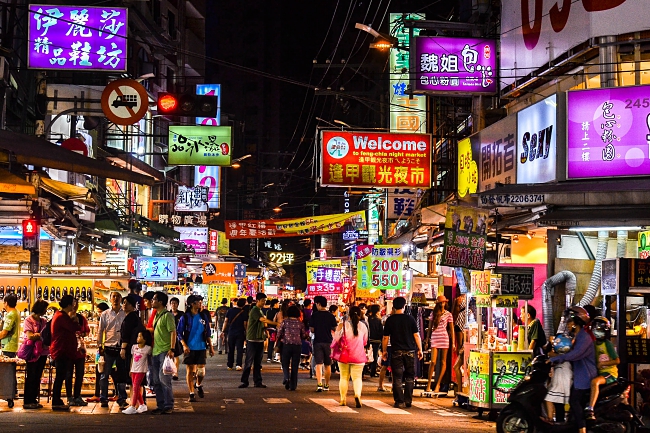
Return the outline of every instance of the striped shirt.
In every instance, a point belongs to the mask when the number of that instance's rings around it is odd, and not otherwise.
[[[447,311],[445,311],[440,318],[437,328],[432,331],[431,338],[431,347],[440,349],[441,348],[449,348],[449,336],[447,330],[447,326],[449,323],[453,323],[453,317],[451,313]],[[429,320],[433,320],[433,313],[432,313]]]

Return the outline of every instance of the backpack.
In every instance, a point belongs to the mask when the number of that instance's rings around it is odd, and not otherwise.
[[[41,332],[41,337],[43,346],[50,346],[52,341],[51,326],[52,328],[52,319],[50,319],[46,324],[46,325]]]

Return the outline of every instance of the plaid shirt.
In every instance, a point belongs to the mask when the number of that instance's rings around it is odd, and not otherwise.
[[[301,345],[303,340],[309,338],[303,322],[296,318],[288,318],[283,320],[278,329],[278,334],[277,339],[285,344]]]

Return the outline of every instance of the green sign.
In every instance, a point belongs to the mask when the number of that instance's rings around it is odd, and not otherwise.
[[[489,369],[489,353],[478,351],[471,351],[470,354],[468,364],[469,373],[470,391],[469,400],[475,402],[486,403],[488,399]]]
[[[231,126],[169,126],[169,138],[168,165],[192,165],[215,166],[230,166],[231,162],[232,149]]]
[[[372,253],[373,245],[360,245],[357,250],[357,290],[367,290],[372,288],[371,280],[372,276],[371,268],[372,264]]]
[[[493,388],[492,399],[492,403],[507,403],[508,392],[517,386],[522,379],[530,372],[532,359],[532,354],[528,352],[521,353],[513,352],[494,352],[492,356],[493,367],[492,370],[492,384]]]

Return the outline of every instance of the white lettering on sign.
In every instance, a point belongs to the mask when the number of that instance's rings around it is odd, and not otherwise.
[[[426,150],[428,145],[423,141],[407,140],[409,141],[389,140],[383,140],[380,135],[377,140],[368,140],[368,136],[361,136],[353,135],[354,147],[356,149],[382,150],[409,151],[418,151],[422,152]]]

